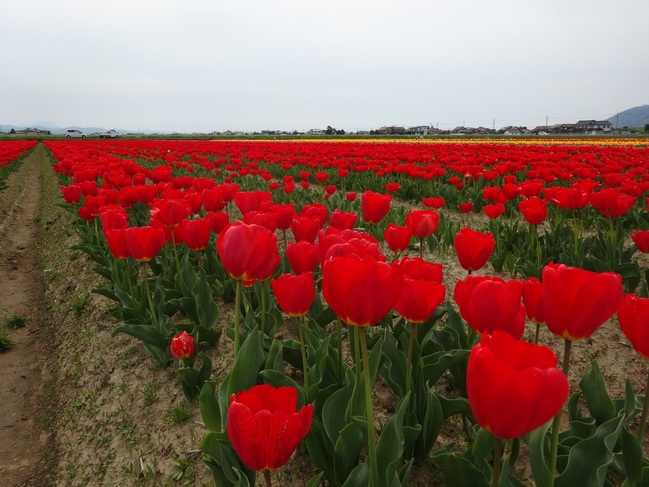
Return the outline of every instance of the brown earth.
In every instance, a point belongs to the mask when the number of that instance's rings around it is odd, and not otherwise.
[[[0,325],[16,314],[28,318],[26,327],[7,332],[16,345],[10,351],[0,352],[0,430],[0,484],[10,486],[115,486],[144,485],[193,486],[211,483],[211,475],[201,462],[198,446],[206,432],[196,404],[187,402],[175,380],[174,365],[163,370],[150,359],[137,340],[125,335],[111,335],[117,321],[106,311],[113,303],[90,290],[102,281],[85,254],[69,248],[78,242],[72,215],[60,207],[58,184],[45,148],[40,144],[8,181],[8,188],[0,193]],[[630,377],[637,394],[643,391],[647,374],[645,362],[637,356],[613,319],[596,331],[592,338],[573,345],[570,378],[573,393],[581,377],[597,359],[612,397],[623,397],[625,378]],[[300,485],[314,473],[307,459],[296,456],[273,478],[276,485]],[[430,260],[442,262],[450,302],[455,281],[466,277],[451,251],[426,256]],[[213,378],[222,378],[228,372],[232,346],[225,336],[209,353],[214,362]],[[396,400],[384,383],[375,387],[375,408],[377,415],[388,414]],[[438,482],[439,474],[431,463],[416,468],[410,484],[422,486]],[[458,424],[446,424],[439,445],[447,445],[462,435]],[[564,345],[542,328],[540,341],[556,350],[560,361]],[[486,223],[480,215],[456,215],[462,223],[478,229]],[[221,326],[228,326],[232,316],[229,306],[220,306]],[[640,256],[643,269],[649,265],[646,256]],[[533,330],[530,325],[525,337],[532,338]],[[494,274],[488,265],[481,274]],[[520,459],[516,470],[525,467]]]

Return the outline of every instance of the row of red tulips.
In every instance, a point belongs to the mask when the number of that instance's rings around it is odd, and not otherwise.
[[[323,202],[301,206],[274,202],[275,192],[240,190],[240,186],[203,177],[175,176],[164,167],[185,171],[194,166],[167,157],[161,170],[107,157],[94,146],[96,159],[60,160],[54,167],[74,182],[61,188],[67,201],[78,206],[92,254],[114,281],[112,296],[121,302],[125,325],[118,329],[138,336],[162,363],[171,344],[171,354],[181,359],[180,372],[186,394],[200,391],[204,420],[211,432],[203,446],[217,480],[232,485],[253,480],[253,470],[270,470],[286,459],[312,425],[305,444],[313,462],[331,485],[391,485],[405,480],[414,460],[428,459],[444,419],[459,413],[483,427],[468,435],[474,445],[463,453],[437,449],[431,455],[451,479],[461,465],[465,482],[499,482],[502,448],[496,438],[509,440],[536,431],[560,410],[568,395],[567,380],[556,367],[556,357],[550,350],[522,341],[526,312],[535,323],[546,322],[553,333],[566,340],[563,371],[567,374],[570,342],[588,337],[620,308],[620,321],[635,346],[642,349],[640,329],[648,314],[646,299],[623,294],[620,276],[559,265],[545,266],[541,281],[522,281],[470,275],[455,286],[453,296],[464,322],[451,306],[440,307],[445,298],[441,266],[408,256],[389,264],[374,233],[391,208],[392,196],[363,191],[357,211],[330,211],[332,192],[319,193]],[[604,446],[611,455],[599,467],[615,469],[628,478],[644,478],[643,454],[616,456],[616,446],[638,412],[636,396],[628,396],[623,413],[600,419],[588,436],[576,443],[572,429],[561,440],[556,418],[545,462],[543,439],[549,427],[529,439],[532,467],[538,485],[567,485],[577,476],[590,479],[596,469],[578,459],[602,433],[613,427],[617,435]],[[227,298],[227,282],[235,283],[235,321],[232,332],[236,357],[232,372],[222,384],[204,383],[210,377],[209,358],[193,345],[204,340],[213,324],[207,315],[199,316],[191,307],[214,307],[213,291]],[[406,252],[413,234],[422,241],[438,232],[441,217],[435,210],[416,209],[380,233],[394,252]],[[493,234],[463,228],[454,238],[458,259],[469,272],[482,268],[498,244]],[[371,389],[379,370],[401,401],[375,444],[374,422],[357,418],[373,418]],[[298,344],[273,338],[277,329],[271,295],[286,314],[297,317]],[[433,389],[444,374],[470,402],[445,398]],[[166,318],[175,310],[195,320],[183,330],[173,329]],[[302,371],[302,387],[287,376],[279,353]],[[249,172],[238,176],[242,184],[263,186],[274,180]],[[260,380],[275,385],[290,385],[298,394],[254,387]],[[224,211],[233,200],[242,219],[229,225],[233,213]],[[150,263],[150,269],[139,276],[131,261]],[[516,486],[518,481],[506,467],[501,482]],[[230,444],[244,461],[242,466],[227,454]],[[339,320],[333,335],[324,328],[335,315]],[[352,362],[343,361],[343,342],[347,342]],[[584,394],[603,400],[587,382]],[[280,247],[294,272],[286,275]],[[359,462],[362,445],[368,444],[367,461]],[[484,464],[494,449],[493,471]],[[359,214],[368,232],[357,231]],[[278,247],[276,231],[284,235],[284,246]],[[513,461],[514,452],[502,459],[505,467]],[[327,179],[316,170],[315,178],[323,184]],[[136,290],[138,276],[147,290]],[[99,220],[108,245],[99,236]],[[296,404],[308,404],[294,416]],[[590,380],[595,385],[600,378],[594,371]],[[128,301],[139,294],[143,304]],[[299,351],[299,360],[291,360],[292,351]],[[101,254],[102,244],[113,256]],[[53,146],[55,154],[66,146]],[[396,321],[392,308],[403,318]]]
[[[6,186],[5,180],[8,175],[17,169],[20,160],[36,145],[37,141],[21,140],[0,140],[0,190]]]

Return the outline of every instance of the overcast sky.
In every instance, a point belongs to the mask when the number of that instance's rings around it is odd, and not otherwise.
[[[106,128],[172,130],[178,132],[270,129],[297,130],[331,127],[353,131],[391,125],[485,126],[536,125],[572,122],[582,119],[606,119],[623,110],[649,103],[649,0],[398,0],[272,0],[177,0],[83,0],[0,0],[0,124],[31,125],[45,120],[60,126],[97,126]]]

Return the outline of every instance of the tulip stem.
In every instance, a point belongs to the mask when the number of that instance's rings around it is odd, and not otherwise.
[[[370,486],[378,486],[378,468],[375,442],[374,421],[372,398],[372,388],[370,372],[366,338],[366,332],[364,327],[358,327],[363,366],[365,392],[366,414],[368,441],[368,446],[370,461],[370,473],[371,479]]]
[[[647,417],[649,413],[649,373],[647,376],[647,383],[644,397],[643,406],[637,438],[642,446],[645,429]]]
[[[173,249],[174,259],[176,264],[177,274],[180,281],[182,289],[185,287],[180,264],[177,247],[175,239],[175,229],[172,227],[170,227],[170,231]]]
[[[272,486],[271,479],[271,474],[269,469],[265,469],[264,471],[263,469],[263,473],[266,484],[267,487],[271,487]]]
[[[342,375],[343,377],[342,370],[342,323],[340,319],[341,318],[337,318],[337,339],[338,337],[337,344],[337,370],[338,380],[342,381]]]
[[[240,318],[241,296],[241,281],[237,280],[235,299],[234,329],[234,358],[236,359],[240,346],[240,337],[239,322]]]
[[[301,350],[302,359],[303,365],[303,378],[305,394],[308,397],[309,384],[307,371],[307,360],[305,344],[303,330],[303,317],[301,316],[295,318],[297,322],[298,331],[299,335]]]
[[[266,281],[260,281],[261,295],[261,330],[262,338],[266,331],[265,327],[266,321]]]
[[[562,414],[563,410],[563,406],[554,417],[552,425],[552,431],[551,446],[549,464],[549,469],[553,477],[553,484],[556,467],[558,450],[558,440]],[[562,372],[568,377],[569,364],[572,340],[564,340],[564,353],[562,365]]]
[[[537,345],[538,343],[540,332],[540,324],[538,323],[536,323],[536,327],[534,344]]]
[[[406,389],[404,392],[404,397],[410,390],[414,395],[414,391],[412,391],[412,370],[413,366],[412,361],[412,357],[414,345],[414,335],[416,331],[416,325],[411,322],[409,342],[408,349],[407,361],[406,380]]]
[[[491,487],[497,487],[499,483],[501,474],[501,469],[503,448],[502,439],[495,437],[495,444],[493,460],[493,473]]]
[[[423,238],[420,237],[419,240],[420,245],[419,246],[419,256],[423,261]]]
[[[157,315],[154,308],[152,296],[148,280],[148,276],[146,274],[146,270],[144,267],[144,263],[142,263],[142,269],[144,276],[145,289],[147,296],[147,298],[154,325],[158,328],[158,324]]]

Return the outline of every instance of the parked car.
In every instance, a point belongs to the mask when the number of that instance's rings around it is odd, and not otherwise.
[[[68,129],[66,132],[65,136],[67,139],[74,138],[80,138],[84,139],[87,137],[86,134],[76,129]]]
[[[106,131],[99,134],[99,137],[102,138],[119,138],[119,134],[116,130],[112,129],[107,131]]]

